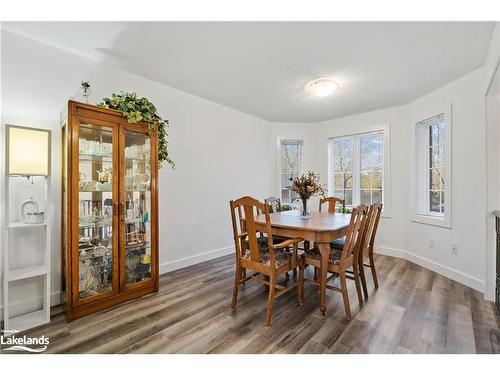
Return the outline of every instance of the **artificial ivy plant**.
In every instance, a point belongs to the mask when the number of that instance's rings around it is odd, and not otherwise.
[[[154,122],[156,121],[158,125],[158,159],[160,167],[166,162],[173,168],[175,167],[175,163],[170,157],[168,151],[167,133],[166,130],[168,128],[169,124],[168,120],[164,120],[157,112],[156,107],[146,97],[138,98],[136,93],[122,92],[118,94],[113,93],[110,98],[103,98],[101,103],[97,105],[101,107],[113,109],[120,111],[129,123],[137,123],[141,121],[144,121],[148,123],[151,131]]]

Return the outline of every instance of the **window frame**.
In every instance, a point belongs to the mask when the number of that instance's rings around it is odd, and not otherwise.
[[[447,106],[436,107],[420,115],[418,119],[413,121],[411,146],[413,147],[410,163],[412,173],[411,186],[411,221],[419,223],[448,228],[452,228],[452,167],[451,163],[452,159],[452,109],[451,104]],[[443,116],[444,132],[444,178],[445,182],[443,191],[444,193],[444,213],[436,212],[430,210],[430,150],[430,141],[429,130],[433,123],[425,123],[441,114]]]
[[[381,216],[385,218],[390,218],[390,189],[390,165],[391,161],[390,156],[390,124],[368,127],[359,132],[345,134],[340,134],[328,137],[328,161],[327,165],[328,171],[328,178],[327,187],[329,196],[333,196],[334,192],[334,183],[333,178],[334,174],[333,165],[334,141],[352,139],[354,140],[353,151],[353,166],[352,170],[353,178],[353,206],[359,205],[360,199],[360,176],[361,170],[360,161],[360,139],[366,136],[378,133],[382,135],[383,148],[382,187],[382,192],[383,208]]]
[[[277,186],[278,188],[277,195],[280,199],[282,204],[288,204],[292,205],[293,203],[292,201],[288,202],[283,200],[283,196],[282,194],[284,188],[282,182],[282,171],[281,167],[282,165],[281,148],[283,144],[293,144],[295,141],[299,146],[299,170],[298,175],[303,174],[303,156],[304,140],[300,138],[294,137],[289,137],[291,138],[285,137],[287,138],[277,138],[277,168],[279,173],[277,175]]]

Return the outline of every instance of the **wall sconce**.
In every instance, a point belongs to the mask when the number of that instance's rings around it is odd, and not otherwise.
[[[51,130],[24,127],[11,125],[6,125],[6,174],[10,175],[33,176],[50,176],[51,154]]]

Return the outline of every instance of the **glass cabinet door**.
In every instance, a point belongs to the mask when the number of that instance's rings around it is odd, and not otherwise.
[[[110,126],[98,125],[80,120],[78,128],[78,145],[77,172],[73,171],[73,174],[78,181],[78,226],[76,230],[78,234],[78,255],[76,260],[78,264],[78,300],[90,301],[117,291],[117,285],[116,264],[118,251],[117,246],[118,242],[114,235],[117,222],[115,218],[118,206],[113,204],[117,199],[118,192],[113,183],[118,175],[115,165],[118,165],[114,145],[118,143],[118,131]]]
[[[123,162],[120,168],[122,175],[121,182],[122,202],[122,211],[120,215],[121,225],[121,239],[123,264],[121,268],[123,275],[121,282],[125,288],[141,282],[151,280],[152,270],[152,220],[151,216],[152,210],[151,179],[152,174],[151,153],[151,137],[146,133],[127,129],[122,132],[123,138],[122,142]]]

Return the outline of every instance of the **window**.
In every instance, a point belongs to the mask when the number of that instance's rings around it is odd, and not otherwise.
[[[299,176],[301,174],[302,166],[302,148],[303,140],[281,140],[280,145],[280,171],[281,197],[282,203],[290,203],[295,197],[295,193],[291,192],[290,188],[292,179]]]
[[[330,138],[330,157],[329,163],[330,177],[328,186],[329,188],[329,194],[345,200],[347,206],[355,206],[359,204],[364,204],[369,205],[376,202],[384,202],[384,131],[373,132],[342,137]]]
[[[450,176],[450,162],[449,157],[451,145],[450,142],[450,130],[447,126],[445,112],[416,123],[415,128],[415,203],[415,207],[416,221],[422,221],[428,223],[445,226],[449,226],[450,217],[449,213],[450,207],[448,203],[450,199],[450,188],[448,183]]]
[[[444,163],[444,152],[445,154],[444,139],[445,134],[444,121],[438,117],[435,122],[428,127],[429,141],[429,172],[428,176],[429,180],[429,212],[444,214],[444,188],[445,184]]]

